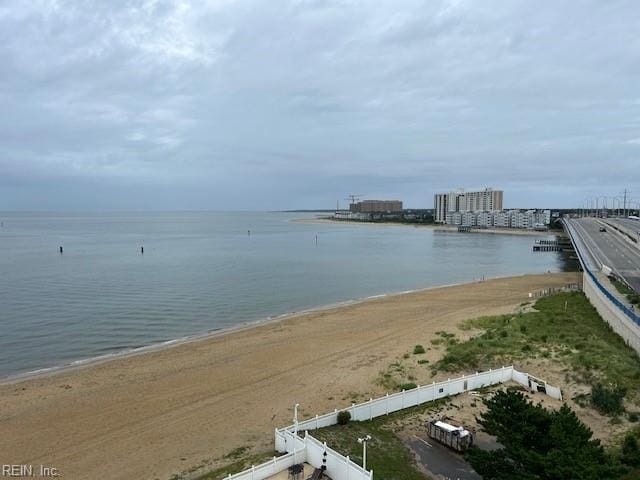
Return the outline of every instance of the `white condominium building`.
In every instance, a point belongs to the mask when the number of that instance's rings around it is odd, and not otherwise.
[[[448,212],[445,221],[448,225],[454,225],[466,227],[491,228],[508,228],[531,229],[544,229],[549,225],[551,217],[551,210],[503,210],[499,211],[465,212]]]
[[[461,190],[435,194],[434,199],[434,219],[436,223],[447,223],[447,215],[456,212],[472,212],[502,210],[503,206],[503,191],[490,188],[485,188],[484,190],[467,192]]]

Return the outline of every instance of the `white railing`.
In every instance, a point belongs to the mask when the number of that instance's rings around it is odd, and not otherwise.
[[[292,426],[291,431],[287,428],[275,430],[275,437],[276,449],[279,451],[289,451],[295,443],[297,452],[302,445],[304,448],[304,459],[302,455],[296,458],[298,463],[306,462],[316,468],[326,466],[326,473],[332,480],[371,480],[374,472],[365,470],[359,465],[353,462],[348,456],[344,456],[313,437],[306,430],[303,437],[294,434]]]
[[[337,424],[338,411],[345,410],[350,412],[352,421],[365,421],[452,395],[510,381],[515,381],[536,392],[539,386],[544,386],[547,394],[553,398],[562,399],[560,389],[549,385],[544,381],[520,372],[509,366],[438,382],[374,399],[322,415],[317,415],[310,419],[298,423],[297,432],[304,432],[304,437],[294,434],[295,426],[291,425],[280,429],[275,429],[275,449],[284,455],[240,473],[227,477],[231,480],[262,480],[283,470],[296,463],[305,462],[316,468],[326,465],[326,474],[334,480],[372,480],[374,471],[367,471],[355,463],[347,456],[342,455],[310,435],[309,431]]]
[[[307,461],[306,456],[306,448],[304,448],[295,452],[288,453],[279,457],[273,457],[273,459],[258,466],[253,466],[249,469],[227,477],[229,480],[263,480],[287,469],[291,466],[295,464]]]

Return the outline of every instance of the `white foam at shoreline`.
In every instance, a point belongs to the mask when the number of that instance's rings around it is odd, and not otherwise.
[[[292,311],[274,316],[270,316],[219,329],[213,329],[206,332],[186,336],[142,346],[71,361],[58,365],[44,367],[29,371],[0,377],[0,384],[8,384],[43,376],[71,371],[75,369],[99,364],[108,361],[161,350],[190,343],[209,339],[217,336],[234,333],[299,315],[304,315],[337,308],[355,305],[372,300],[421,292],[437,289],[467,285],[485,281],[528,276],[544,275],[546,273],[519,273],[521,274],[489,277],[462,282],[414,289],[397,292],[392,292],[346,300],[325,305],[297,311]]]

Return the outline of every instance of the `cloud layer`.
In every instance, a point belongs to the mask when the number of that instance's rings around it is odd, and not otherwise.
[[[504,188],[507,206],[581,206],[588,195],[616,195],[628,187],[640,199],[640,36],[640,6],[636,2],[420,1],[212,1],[80,2],[45,0],[0,3],[0,209],[101,209],[118,208],[193,209],[264,209],[329,207],[350,192],[365,193],[369,197],[397,197],[414,207],[431,207],[433,192],[461,186]]]

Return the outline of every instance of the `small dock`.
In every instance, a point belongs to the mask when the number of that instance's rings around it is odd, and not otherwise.
[[[533,247],[533,251],[536,252],[558,252],[563,251],[563,248],[559,245],[551,245],[535,244]]]
[[[571,250],[572,246],[570,242],[566,239],[559,240],[537,240],[533,246],[533,252],[561,252],[567,250]]]

